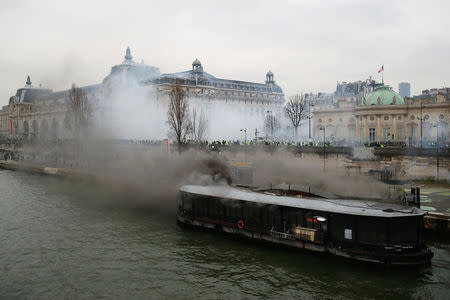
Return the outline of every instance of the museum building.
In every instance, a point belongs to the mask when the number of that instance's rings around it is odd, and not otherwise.
[[[264,119],[266,111],[280,113],[285,101],[283,90],[275,83],[274,75],[271,71],[267,72],[264,83],[258,83],[224,79],[218,78],[204,71],[201,62],[196,58],[192,64],[192,69],[182,72],[161,74],[159,68],[134,61],[129,48],[127,48],[124,60],[121,64],[113,66],[109,75],[99,84],[81,87],[91,102],[96,117],[103,116],[108,109],[111,97],[119,90],[126,89],[130,90],[139,89],[148,97],[148,101],[155,101],[163,105],[167,106],[170,90],[177,84],[184,89],[187,99],[197,99],[207,106],[216,103],[223,103],[233,110],[238,110],[250,116],[259,116]],[[69,90],[54,92],[49,89],[33,85],[28,75],[25,86],[17,90],[15,95],[9,98],[9,103],[0,110],[0,135],[14,137],[38,137],[46,139],[65,138],[70,137],[71,124],[67,115]]]

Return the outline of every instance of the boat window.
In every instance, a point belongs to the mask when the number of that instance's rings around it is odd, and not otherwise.
[[[260,223],[259,213],[259,209],[256,204],[255,204],[251,202],[245,202],[243,208],[243,217],[245,221],[247,224],[255,226]]]
[[[264,223],[266,222],[261,222],[262,220],[261,216],[261,212],[263,208],[259,205],[255,204],[252,209],[253,213],[253,217],[254,217],[256,223],[259,224]]]
[[[304,227],[315,229],[321,229],[321,222],[318,220],[317,219],[318,214],[314,212],[309,212],[306,214],[306,218],[305,220],[306,226]]]
[[[221,215],[221,209],[220,200],[216,198],[209,198],[209,209],[208,214],[210,217],[217,218]]]
[[[281,231],[279,227],[283,224],[282,223],[281,208],[278,206],[272,206],[271,209],[273,213],[273,224],[276,228],[277,229]]]
[[[331,235],[331,239],[335,241],[344,241],[354,240],[355,236],[354,232],[354,217],[347,215],[334,215],[329,217],[330,224],[328,229]]]
[[[182,198],[183,205],[183,209],[187,210],[188,211],[192,211],[192,198],[186,194],[184,194]]]
[[[238,201],[228,200],[228,199],[224,201],[223,203],[224,207],[225,205],[226,217],[230,219],[242,218],[242,215],[240,203]]]
[[[418,239],[418,226],[417,217],[399,217],[390,219],[390,243],[394,244],[399,243],[416,243]]]
[[[299,226],[298,224],[297,215],[299,211],[298,209],[290,208],[289,211],[288,216],[288,220],[291,225]]]
[[[230,201],[226,201],[225,203],[224,201],[225,209],[225,215],[227,218],[231,218],[232,216],[232,207]]]
[[[383,244],[386,243],[386,231],[387,233],[386,218],[363,217],[359,217],[357,227],[358,232],[357,237],[358,235],[358,241],[365,243]]]
[[[233,206],[233,216],[236,218],[241,219],[242,217],[242,208],[239,202],[240,201],[234,201]]]
[[[245,202],[243,205],[242,210],[242,214],[244,219],[248,219],[251,218],[251,203]]]
[[[266,226],[268,226],[269,222],[269,218],[268,207],[267,205],[262,205],[264,206],[259,206],[260,214],[261,223]]]
[[[198,197],[195,201],[196,215],[201,216],[205,215],[204,214],[205,209],[204,202],[204,198],[202,197]]]
[[[198,215],[201,216],[208,216],[209,206],[209,199],[206,197],[200,197],[198,200]]]

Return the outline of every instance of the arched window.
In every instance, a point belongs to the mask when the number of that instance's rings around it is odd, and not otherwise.
[[[41,138],[46,139],[48,138],[48,124],[47,120],[42,120],[40,128],[41,126],[40,136]]]
[[[59,136],[59,127],[58,122],[54,119],[53,119],[51,127],[50,137],[53,139],[57,139]]]
[[[26,138],[29,134],[29,125],[27,121],[24,121],[23,128],[23,133]]]
[[[32,125],[32,135],[35,137],[37,137],[38,133],[38,124],[36,120],[33,120]]]

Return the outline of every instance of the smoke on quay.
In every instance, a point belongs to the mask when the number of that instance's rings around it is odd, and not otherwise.
[[[107,98],[107,109],[94,112],[95,129],[91,130],[89,135],[80,138],[50,146],[43,143],[30,146],[27,151],[33,154],[36,163],[72,168],[93,176],[88,177],[122,195],[126,202],[141,205],[152,205],[173,211],[176,207],[179,187],[185,184],[230,184],[230,173],[226,161],[235,159],[234,154],[225,150],[220,154],[203,149],[198,145],[182,152],[173,151],[168,155],[163,145],[151,141],[167,138],[169,129],[167,125],[167,103],[159,99],[152,88],[143,88],[136,84],[129,84],[125,87],[117,88],[111,91]],[[384,197],[387,189],[385,185],[362,176],[349,176],[329,171],[323,172],[321,159],[300,158],[286,151],[281,150],[268,154],[262,146],[256,147],[249,160],[254,171],[254,185],[263,186],[280,183],[306,185],[314,189],[338,195],[357,195],[361,197]],[[260,113],[251,118],[228,105],[217,103],[202,103],[200,99],[189,98],[190,109],[195,108],[206,115],[208,125],[207,138],[217,140],[244,139],[242,129],[252,126],[262,128],[264,114]]]

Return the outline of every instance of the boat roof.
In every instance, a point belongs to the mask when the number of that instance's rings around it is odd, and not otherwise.
[[[290,196],[279,196],[267,193],[261,193],[246,189],[223,185],[211,185],[207,186],[193,185],[185,185],[180,188],[180,191],[188,193],[234,200],[240,200],[253,202],[263,204],[275,205],[307,209],[318,211],[329,212],[344,214],[365,216],[378,217],[396,217],[419,216],[424,215],[424,211],[417,208],[376,202],[346,199],[299,198]]]

